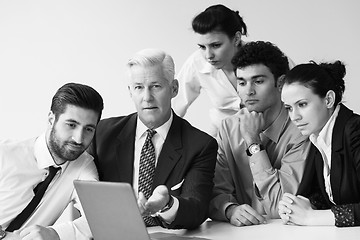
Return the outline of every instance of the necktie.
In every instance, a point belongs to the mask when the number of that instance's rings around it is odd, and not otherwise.
[[[155,149],[151,140],[154,135],[157,132],[148,128],[147,132],[147,136],[144,144],[142,148],[140,157],[139,176],[139,192],[142,192],[147,199],[151,196],[151,189],[153,181],[153,178],[155,170]],[[153,218],[149,216],[143,216],[144,221],[146,224],[146,226],[153,226],[157,225],[157,224]]]
[[[30,216],[33,212],[41,200],[48,186],[56,174],[56,172],[61,168],[56,168],[50,165],[49,170],[49,174],[44,181],[39,183],[34,189],[35,194],[32,200],[31,201],[16,218],[12,220],[12,221],[7,228],[6,231],[11,232],[12,232],[20,228],[23,224]]]

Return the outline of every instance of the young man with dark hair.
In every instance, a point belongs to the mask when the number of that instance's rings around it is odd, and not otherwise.
[[[48,126],[45,133],[35,138],[23,141],[4,141],[0,143],[0,225],[11,235],[13,231],[22,238],[51,240],[62,239],[66,240],[77,239],[90,239],[92,236],[73,186],[73,180],[77,179],[86,180],[98,180],[98,174],[92,156],[85,151],[91,142],[95,133],[95,129],[100,119],[103,108],[103,99],[97,91],[88,86],[75,83],[67,83],[58,90],[52,100],[51,109],[48,116]],[[81,217],[71,222],[53,225],[70,202],[82,213]]]
[[[265,215],[270,218],[279,218],[277,206],[284,192],[296,193],[299,184],[302,178],[309,144],[307,140],[290,120],[281,100],[280,92],[282,79],[289,69],[288,59],[279,48],[269,42],[259,42],[246,43],[231,60],[236,67],[237,87],[238,92],[245,107],[241,109],[235,116],[225,119],[222,123],[218,138],[219,148],[215,173],[213,198],[210,205],[210,217],[216,220],[227,221],[236,226],[259,224],[265,221]]]

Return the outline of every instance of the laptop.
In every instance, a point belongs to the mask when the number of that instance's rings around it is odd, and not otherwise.
[[[140,213],[134,191],[131,185],[128,183],[93,181],[74,180],[74,185],[78,195],[91,231],[95,240],[117,240],[121,239],[132,240],[170,240],[179,239],[183,240],[188,239],[202,239],[204,238],[199,238],[180,236],[174,234],[159,232],[155,232],[149,235],[145,224]]]

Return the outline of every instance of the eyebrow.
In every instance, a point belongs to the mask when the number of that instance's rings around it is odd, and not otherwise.
[[[211,42],[208,44],[196,44],[200,47],[204,47],[202,46],[208,45],[221,44],[222,42],[218,40],[218,41]]]
[[[259,74],[259,75],[252,76],[251,78],[252,80],[255,79],[262,77],[266,77],[267,76],[263,74]],[[243,77],[239,77],[236,75],[236,71],[235,74],[236,77],[238,78],[236,79],[243,80],[245,79]]]
[[[300,102],[305,100],[306,102],[306,99],[299,99],[301,100],[297,100],[294,104],[295,105],[299,103]],[[284,103],[284,105],[291,106],[291,104],[288,104]]]
[[[294,103],[296,104],[302,101],[308,101],[305,99],[300,99]]]
[[[64,121],[74,123],[78,124],[76,125],[81,125],[80,122],[77,121],[73,119],[68,119]],[[96,125],[92,124],[88,124],[84,126],[87,127],[91,127],[95,129],[96,127]]]

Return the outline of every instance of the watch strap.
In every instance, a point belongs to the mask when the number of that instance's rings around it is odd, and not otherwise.
[[[170,194],[169,199],[168,203],[165,205],[165,207],[159,212],[162,213],[163,213],[167,211],[173,206],[174,202],[174,200],[172,196]]]

